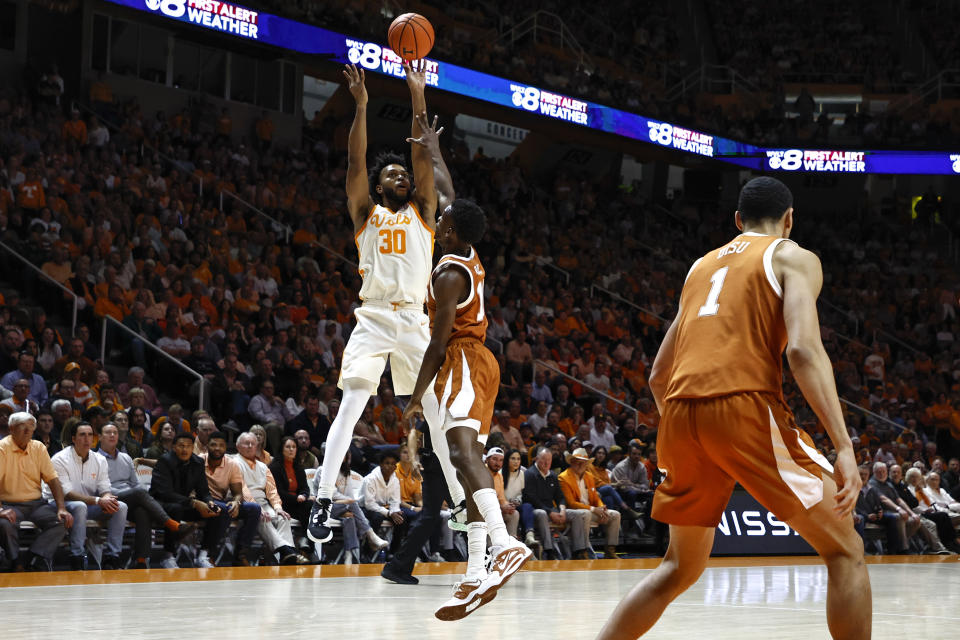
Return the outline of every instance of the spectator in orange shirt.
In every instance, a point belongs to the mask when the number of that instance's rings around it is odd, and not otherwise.
[[[531,346],[526,341],[526,332],[522,330],[517,333],[515,337],[506,344],[506,354],[507,366],[515,377],[521,380],[529,380],[532,376],[532,363],[533,359]]]
[[[514,421],[509,411],[501,410],[497,415],[496,422],[490,427],[490,433],[502,433],[507,446],[512,449],[525,450],[523,439],[518,427],[525,421],[522,420],[514,427]],[[519,409],[519,401],[515,401]]]
[[[377,427],[386,443],[393,445],[399,445],[405,437],[404,430],[395,413],[389,409],[381,413],[380,419],[375,422],[376,427]]]
[[[274,130],[274,124],[270,118],[267,111],[263,109],[260,119],[257,120],[255,127],[261,153],[269,150],[272,143],[272,138]]]
[[[99,317],[109,316],[121,323],[129,313],[129,310],[124,302],[122,289],[119,285],[114,283],[109,287],[107,297],[102,297],[98,299],[93,311]]]
[[[38,171],[32,167],[27,170],[25,181],[19,185],[17,192],[17,200],[20,207],[27,210],[34,211],[38,211],[46,206],[45,191]]]
[[[81,119],[79,110],[73,109],[71,112],[70,119],[64,122],[62,126],[61,137],[66,143],[73,139],[79,146],[85,146],[87,143],[87,127],[85,122]]]

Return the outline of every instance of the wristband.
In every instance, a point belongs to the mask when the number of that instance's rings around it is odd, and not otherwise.
[[[96,496],[95,499],[95,505],[99,505],[100,503],[101,498],[98,496]]]

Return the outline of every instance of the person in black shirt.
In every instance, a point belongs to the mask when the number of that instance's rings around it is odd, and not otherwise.
[[[419,421],[416,429],[412,430],[408,439],[408,451],[418,451],[419,461],[422,466],[422,493],[423,503],[420,514],[412,528],[408,532],[394,556],[383,568],[381,576],[390,581],[401,584],[418,584],[418,579],[411,575],[419,551],[441,523],[440,511],[444,500],[451,503],[447,486],[440,464],[432,448],[429,431],[424,421]],[[421,435],[423,439],[423,446],[418,449]],[[418,460],[412,459],[412,463],[415,469]]]
[[[203,459],[193,453],[195,436],[188,432],[179,432],[175,438],[173,450],[162,455],[157,461],[151,480],[150,493],[161,505],[173,520],[192,521],[207,520],[197,565],[202,568],[213,567],[209,559],[222,540],[230,523],[230,514],[216,505],[210,494]],[[163,561],[163,568],[176,568],[176,561],[172,554],[176,549],[177,537],[167,534],[163,543],[168,556]]]
[[[549,524],[564,525],[569,523],[574,530],[571,532],[574,539],[583,539],[584,532],[575,530],[584,526],[583,518],[568,518],[566,512],[566,504],[557,476],[551,469],[553,454],[549,448],[543,447],[538,450],[534,464],[524,472],[524,488],[522,494],[522,502],[531,505],[534,510],[534,527],[544,550],[544,559],[558,559]]]

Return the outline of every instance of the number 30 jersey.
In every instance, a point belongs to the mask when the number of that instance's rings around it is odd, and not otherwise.
[[[396,212],[380,205],[375,205],[355,238],[359,256],[359,271],[363,282],[359,295],[361,300],[423,304],[430,276],[434,242],[434,233],[423,220],[413,203],[409,202]]]
[[[433,278],[443,270],[450,268],[459,268],[467,275],[470,285],[469,293],[466,299],[458,304],[453,327],[448,343],[461,338],[472,338],[485,343],[488,322],[484,308],[484,281],[485,273],[475,249],[471,247],[470,255],[466,257],[450,254],[444,255],[435,268],[429,284],[427,303],[432,332],[436,308],[436,302],[433,292]]]
[[[696,261],[689,271],[681,293],[681,312],[675,321],[677,325],[673,365],[667,385],[666,399],[714,397],[749,391],[771,392],[782,398],[782,355],[787,343],[787,335],[783,317],[782,288],[774,273],[772,261],[774,251],[784,238],[745,232],[726,245],[712,251]]]

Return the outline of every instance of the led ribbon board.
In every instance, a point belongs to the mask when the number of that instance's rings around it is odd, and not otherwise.
[[[578,125],[704,157],[713,158],[758,171],[909,174],[960,174],[960,152],[921,151],[798,149],[767,149],[660,121],[436,60],[427,60],[426,81],[429,86],[501,106],[537,114],[542,117]],[[324,54],[341,63],[353,63],[369,71],[400,78],[404,75],[400,58],[389,49],[378,44],[218,0],[105,0],[114,4],[146,12],[237,38],[261,43],[309,55]]]

